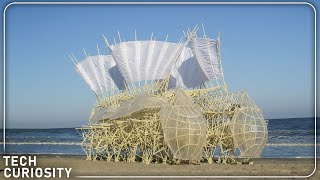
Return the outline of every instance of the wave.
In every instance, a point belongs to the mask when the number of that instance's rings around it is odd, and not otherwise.
[[[69,142],[6,142],[5,144],[8,145],[81,145],[81,143]],[[4,144],[3,142],[0,142],[0,144]]]
[[[270,129],[267,131],[272,132],[309,132],[314,133],[315,132],[314,129],[302,130],[297,129],[293,130],[283,129]]]
[[[74,145],[81,146],[82,144],[83,143],[71,142],[6,142],[5,144],[8,145]],[[315,146],[315,144],[313,143],[269,143],[265,145],[267,146],[276,147],[286,146],[290,147],[299,146]],[[316,146],[320,146],[320,144],[317,143]],[[0,142],[0,144],[4,144],[3,142]]]
[[[309,143],[269,143],[271,144],[266,144],[266,146],[278,147],[285,146],[289,147],[293,147],[297,146],[295,147],[308,146],[313,146],[314,148],[315,144]],[[316,146],[320,146],[320,144],[316,144]]]

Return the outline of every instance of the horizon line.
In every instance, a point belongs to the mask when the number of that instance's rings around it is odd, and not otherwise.
[[[31,129],[29,130],[34,129],[72,129],[81,128],[81,126],[77,127],[61,127],[45,128],[40,128],[42,127],[36,128],[4,128],[7,130],[11,130],[26,129]],[[312,118],[320,118],[320,117],[296,117],[292,118],[280,118],[266,119],[264,119],[268,121],[273,120],[277,120],[292,119],[297,119]],[[1,128],[0,129],[1,130],[3,131],[5,129]],[[85,126],[84,124],[83,126]]]

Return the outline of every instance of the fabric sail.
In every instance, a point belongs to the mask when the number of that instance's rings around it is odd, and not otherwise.
[[[150,81],[163,79],[169,74],[173,64],[183,49],[185,45],[184,43],[171,43],[167,42],[157,41],[149,40],[151,41],[134,41],[122,42],[118,44],[111,46],[110,47],[113,57],[117,64],[124,78],[127,83],[131,83],[143,81]]]
[[[223,76],[221,63],[219,55],[219,41],[207,38],[192,38],[189,42],[190,47],[185,47],[185,43],[174,43],[150,40],[148,41],[129,41],[110,46],[113,55],[104,55],[90,56],[76,65],[78,72],[91,89],[99,96],[103,96],[113,91],[126,89],[124,87],[124,83],[133,83],[143,81],[151,81],[165,79],[170,73],[169,88],[181,87],[185,89],[201,88],[201,85],[206,81],[222,79]]]
[[[85,59],[76,65],[77,71],[78,71],[80,75],[88,85],[92,91],[94,91],[97,96],[104,96],[113,91],[118,90],[123,90],[124,88],[124,82],[122,77],[121,74],[117,68],[116,64],[111,55],[99,55],[95,56],[89,56]]]
[[[185,47],[181,53],[181,54],[174,65],[173,70],[171,73],[171,78],[169,82],[169,86],[170,88],[181,87],[184,89],[191,89],[200,87],[203,83],[203,82],[208,81],[208,79],[195,58],[193,54],[191,49],[187,47]]]
[[[209,80],[215,80],[222,79],[223,77],[222,69],[219,52],[219,41],[217,40],[212,39],[208,38],[193,38],[189,41],[189,45],[192,51],[195,58],[198,62],[201,68]]]

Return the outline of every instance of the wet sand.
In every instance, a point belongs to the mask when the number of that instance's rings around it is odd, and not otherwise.
[[[216,163],[210,164],[202,163],[199,165],[179,165],[157,164],[152,164],[148,165],[141,163],[118,162],[96,161],[86,161],[84,156],[64,156],[42,155],[37,157],[37,167],[47,168],[46,167],[72,168],[71,175],[71,179],[92,179],[87,176],[93,176],[98,179],[98,176],[158,176],[153,178],[162,179],[175,176],[194,176],[195,179],[209,179],[209,176],[308,176],[314,171],[314,159],[257,159],[253,160],[253,164],[220,164]],[[5,164],[4,160],[2,157],[0,166],[1,172],[0,179],[4,179],[3,171]],[[309,179],[320,179],[320,173],[318,171]],[[151,177],[145,177],[143,178],[151,179]],[[108,177],[99,177],[104,179]],[[137,177],[137,179],[141,179],[142,177]],[[158,177],[160,176],[168,176],[166,177]],[[180,178],[184,179],[187,177],[182,177]],[[111,178],[116,180],[116,177]]]

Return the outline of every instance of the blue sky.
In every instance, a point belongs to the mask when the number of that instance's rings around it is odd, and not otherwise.
[[[12,5],[7,12],[7,128],[35,128],[74,127],[87,124],[91,109],[96,99],[94,95],[78,75],[72,63],[68,57],[69,53],[74,53],[80,59],[84,57],[83,48],[92,55],[96,53],[96,43],[100,45],[101,51],[107,54],[107,49],[103,41],[101,32],[110,38],[115,37],[119,29],[123,39],[130,40],[134,39],[134,30],[137,30],[139,39],[150,39],[151,33],[159,40],[164,40],[169,33],[169,41],[177,42],[183,34],[182,31],[201,23],[205,23],[207,36],[214,38],[221,32],[221,41],[222,60],[226,82],[230,92],[246,90],[258,106],[262,108],[266,118],[281,118],[313,116],[314,93],[313,80],[314,59],[313,36],[314,22],[313,11],[310,6],[304,5],[161,5],[91,5],[73,6]]]

